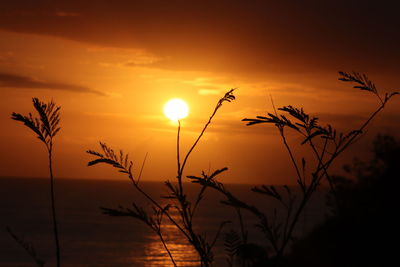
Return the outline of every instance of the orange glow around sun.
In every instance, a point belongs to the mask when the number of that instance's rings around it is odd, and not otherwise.
[[[182,100],[177,98],[176,98],[169,100],[164,106],[164,113],[166,117],[173,121],[176,121],[181,119],[187,117],[187,116],[189,112],[189,108],[185,101]]]

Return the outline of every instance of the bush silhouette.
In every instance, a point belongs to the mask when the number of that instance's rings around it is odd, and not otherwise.
[[[373,145],[374,158],[368,162],[364,162],[357,160],[350,166],[345,167],[348,173],[353,178],[335,177],[335,181],[337,185],[337,198],[340,204],[333,206],[333,215],[324,223],[318,227],[308,236],[295,244],[291,259],[291,266],[383,266],[389,263],[389,259],[394,260],[395,255],[393,240],[395,242],[394,233],[397,226],[395,222],[397,206],[397,197],[400,160],[400,143],[391,136],[383,135],[377,135]]]

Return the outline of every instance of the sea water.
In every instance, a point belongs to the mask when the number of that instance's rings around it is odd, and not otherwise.
[[[56,179],[55,185],[57,214],[62,262],[63,267],[130,267],[173,266],[157,235],[143,223],[131,217],[112,217],[102,214],[100,207],[117,208],[121,206],[129,208],[134,201],[150,211],[150,206],[128,181]],[[49,180],[37,178],[0,178],[0,267],[22,267],[37,266],[21,245],[16,242],[6,230],[7,225],[23,241],[32,245],[38,257],[46,262],[46,266],[55,266],[55,248],[50,203]],[[219,226],[224,221],[232,221],[224,227],[223,233],[233,229],[238,230],[236,210],[219,203],[223,196],[209,189],[200,205],[194,220],[195,229],[206,236],[209,241],[213,240]],[[198,259],[196,254],[182,235],[164,219],[163,233],[166,235],[167,243],[179,266],[198,266]],[[306,233],[315,225],[323,220],[326,210],[324,194],[319,193],[307,207],[297,227],[298,235]],[[280,212],[279,205],[273,200],[250,191],[251,185],[226,185],[234,194],[269,214],[275,209]],[[249,240],[264,246],[268,245],[262,239],[258,238],[261,234],[255,226],[257,219],[243,211],[245,227],[249,233]],[[165,205],[169,201],[158,197],[168,193],[162,182],[143,182],[141,186],[152,196]],[[222,235],[217,241],[214,248],[216,266],[226,266]],[[197,194],[200,186],[192,184],[185,184],[189,198]]]

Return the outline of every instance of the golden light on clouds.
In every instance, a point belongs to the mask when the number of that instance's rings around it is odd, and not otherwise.
[[[189,108],[185,101],[181,99],[175,98],[170,100],[164,105],[164,113],[166,117],[173,121],[176,121],[181,119],[187,117],[187,116],[189,112]]]

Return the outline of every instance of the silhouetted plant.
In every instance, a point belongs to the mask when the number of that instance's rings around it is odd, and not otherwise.
[[[45,265],[45,261],[42,260],[37,256],[36,251],[33,245],[33,244],[30,243],[19,237],[12,231],[10,227],[6,227],[7,232],[8,232],[13,239],[22,247],[25,249],[25,250],[34,261],[39,267],[44,267]]]
[[[24,116],[18,113],[13,112],[11,118],[14,120],[19,121],[36,133],[39,140],[45,144],[48,154],[48,159],[50,179],[50,190],[52,214],[53,227],[54,233],[56,252],[57,267],[59,267],[61,262],[60,259],[60,249],[58,233],[56,211],[55,204],[54,181],[52,161],[53,145],[54,138],[60,130],[59,124],[60,120],[60,107],[56,105],[53,101],[46,103],[42,102],[37,98],[32,98],[33,105],[40,117],[34,117],[30,112],[28,116]]]
[[[313,194],[325,179],[329,184],[332,194],[336,195],[334,182],[327,171],[337,157],[360,137],[369,123],[386,105],[391,98],[399,93],[395,92],[381,96],[373,83],[364,75],[355,72],[351,73],[339,72],[341,82],[356,82],[355,88],[371,92],[379,99],[380,105],[358,129],[343,133],[339,132],[330,125],[322,126],[318,123],[318,118],[309,115],[301,108],[297,108],[289,105],[278,109],[284,113],[279,115],[274,106],[274,113],[269,113],[265,116],[258,116],[254,118],[247,118],[243,119],[249,126],[263,123],[272,124],[276,127],[281,137],[283,144],[289,155],[290,160],[296,172],[296,181],[301,193],[299,197],[293,194],[288,185],[278,189],[276,187],[264,185],[252,188],[253,192],[270,197],[278,201],[286,212],[283,222],[278,220],[276,208],[272,215],[267,215],[256,207],[248,204],[235,196],[221,183],[212,178],[205,177],[189,176],[194,182],[206,187],[210,187],[224,195],[226,199],[222,203],[233,207],[237,210],[243,209],[248,211],[257,217],[259,221],[257,227],[263,232],[273,251],[276,260],[282,259],[289,244],[294,238],[293,233],[299,221],[300,216]],[[308,144],[313,154],[316,163],[313,169],[307,170],[307,165],[304,156],[299,160],[295,155],[286,137],[286,129],[292,130],[304,137],[300,145]]]
[[[352,164],[346,164],[344,168],[348,177],[332,176],[336,189],[337,199],[339,203],[332,206],[333,211],[327,219],[309,234],[295,243],[289,256],[290,266],[306,266],[310,267],[325,266],[329,267],[338,266],[386,266],[395,261],[397,256],[397,247],[392,245],[397,227],[396,212],[398,208],[398,179],[400,172],[399,168],[400,162],[400,142],[393,137],[386,135],[378,135],[373,142],[373,158],[368,161],[362,161],[356,158]]]
[[[147,199],[151,205],[152,212],[147,211],[135,203],[133,204],[133,208],[126,208],[121,206],[117,209],[102,208],[104,213],[113,216],[127,216],[132,217],[141,221],[150,227],[158,236],[169,256],[173,265],[177,266],[176,262],[167,245],[162,230],[163,218],[165,218],[176,227],[193,247],[199,256],[201,266],[210,266],[213,260],[213,256],[212,249],[215,244],[220,233],[227,221],[222,222],[214,238],[208,240],[205,235],[197,233],[193,227],[194,219],[198,206],[203,198],[207,186],[202,186],[196,196],[194,203],[189,200],[182,180],[186,165],[190,156],[210,124],[217,112],[225,102],[231,102],[236,98],[233,94],[234,89],[231,89],[218,101],[212,113],[199,135],[181,161],[180,140],[181,124],[178,119],[177,140],[177,173],[176,180],[172,181],[168,180],[164,182],[169,194],[161,197],[172,202],[163,206],[153,197],[148,194],[140,185],[140,175],[136,178],[133,173],[132,169],[133,163],[129,160],[128,156],[121,151],[117,154],[104,143],[100,143],[102,151],[101,153],[91,150],[86,152],[98,158],[88,163],[89,166],[95,165],[99,163],[104,163],[112,166],[121,172],[126,174],[132,183],[133,187]],[[205,180],[212,180],[226,169],[216,171],[209,176],[204,173],[203,174]],[[175,219],[172,215],[175,211],[178,215],[179,220]]]

